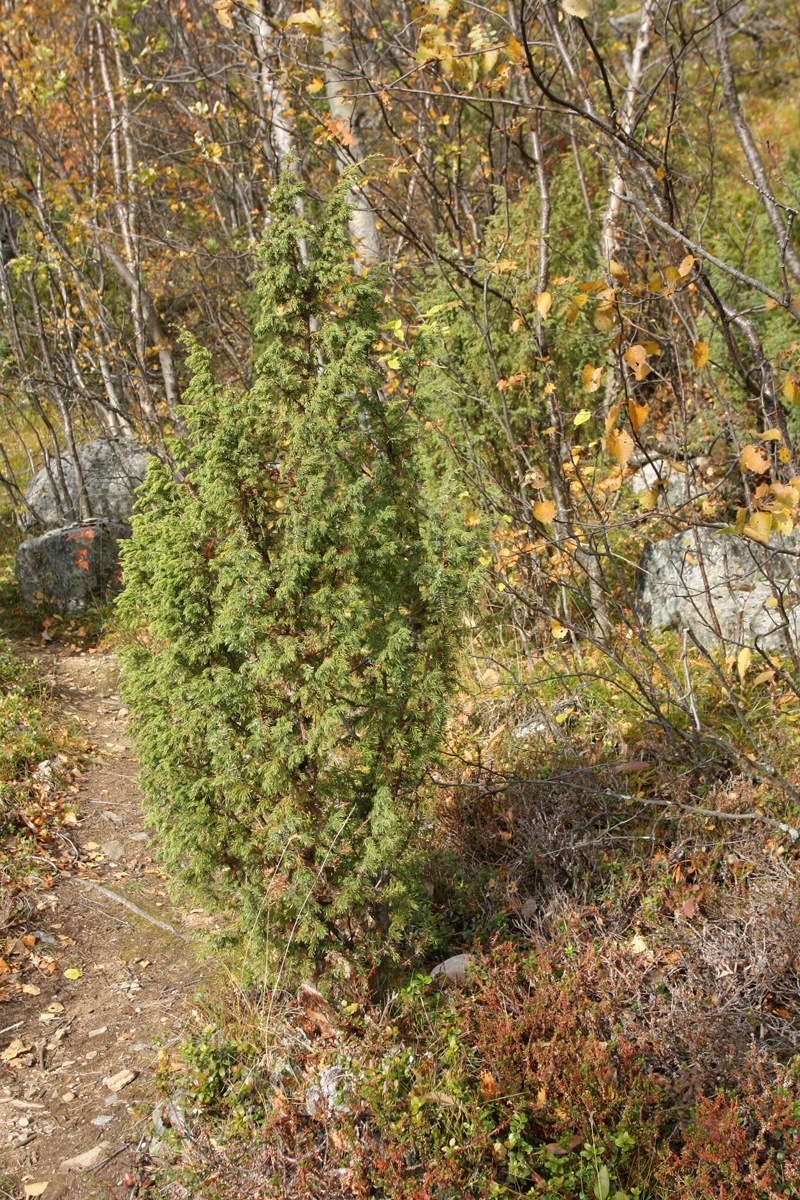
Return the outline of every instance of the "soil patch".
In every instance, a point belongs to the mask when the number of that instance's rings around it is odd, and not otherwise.
[[[54,645],[39,654],[65,710],[83,725],[96,750],[79,783],[75,800],[77,823],[64,831],[73,866],[57,875],[53,885],[35,896],[23,936],[28,950],[20,975],[21,991],[0,1008],[0,1197],[44,1196],[45,1200],[80,1200],[130,1196],[133,1160],[146,1139],[155,1101],[155,1072],[161,1055],[181,1039],[198,985],[208,972],[195,949],[210,921],[200,909],[184,915],[169,903],[166,878],[154,861],[154,850],[143,825],[141,801],[113,654],[70,650]]]

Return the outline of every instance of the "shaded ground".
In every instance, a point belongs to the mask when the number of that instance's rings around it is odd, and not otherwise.
[[[155,1105],[154,1077],[160,1055],[181,1037],[203,969],[192,947],[192,934],[209,923],[200,910],[183,916],[169,905],[164,877],[153,861],[153,851],[143,827],[140,796],[119,693],[116,662],[112,655],[50,647],[43,659],[66,711],[81,722],[97,751],[75,790],[76,824],[68,830],[71,867],[59,873],[53,886],[36,896],[22,937],[27,950],[10,999],[0,1007],[0,1198],[44,1195],[45,1200],[131,1197],[130,1169]],[[94,1151],[91,1169],[67,1166],[70,1159]]]

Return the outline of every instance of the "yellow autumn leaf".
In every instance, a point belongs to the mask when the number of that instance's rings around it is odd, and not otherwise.
[[[765,544],[769,543],[769,538],[773,523],[773,517],[771,513],[767,512],[754,512],[743,529],[744,535],[760,543]]]
[[[286,27],[296,27],[307,36],[311,36],[319,32],[322,27],[322,19],[320,14],[315,8],[309,8],[299,13],[296,13],[289,17],[286,23]]]
[[[542,319],[546,319],[552,305],[552,297],[549,291],[544,291],[537,297],[537,309]]]
[[[653,511],[658,504],[659,488],[655,485],[654,487],[643,489],[638,493],[637,500],[641,509],[646,512]]]
[[[629,283],[629,278],[627,273],[623,267],[616,260],[612,259],[609,262],[609,272],[612,277],[626,287]]]
[[[634,450],[634,442],[631,436],[626,430],[615,429],[608,435],[607,442],[607,448],[609,452],[624,469]]]
[[[743,683],[752,659],[752,652],[750,648],[746,646],[739,650],[737,658],[737,669],[741,683]]]
[[[593,393],[599,389],[603,372],[603,366],[595,367],[590,364],[586,364],[583,369],[582,374],[582,382],[585,393]]]
[[[82,978],[83,974],[82,970],[78,968],[68,968],[63,973],[65,978],[72,981],[78,980]]]
[[[506,51],[509,61],[517,65],[521,65],[526,62],[523,47],[517,38],[511,37],[506,47]]]
[[[690,273],[695,263],[695,259],[693,255],[689,254],[682,260],[678,268],[678,273],[681,278],[687,277]]]
[[[562,640],[568,636],[569,630],[564,626],[555,618],[551,618],[550,623],[550,628],[552,636],[557,640]]]
[[[633,400],[627,402],[627,409],[629,418],[634,434],[638,432],[647,419],[649,414],[649,408],[647,404],[638,404]]]
[[[639,381],[645,378],[650,372],[650,368],[647,363],[648,354],[646,348],[641,343],[636,343],[627,348],[624,355],[625,360],[634,372],[634,377]]]
[[[777,441],[781,440],[782,434],[777,428],[771,428],[758,435],[762,441],[767,442]]]
[[[755,444],[751,444],[744,447],[741,452],[739,461],[743,470],[752,472],[757,474],[761,474],[767,471],[770,465],[770,458],[768,453],[762,446]]]
[[[561,0],[561,8],[569,15],[581,19],[587,19],[591,14],[591,7],[587,0]]]
[[[533,512],[534,518],[543,524],[548,525],[552,523],[555,515],[555,506],[552,500],[546,499],[542,499],[536,501],[533,505]]]
[[[789,404],[800,405],[800,385],[794,377],[788,374],[781,389],[784,397]]]
[[[695,370],[700,370],[706,365],[709,359],[709,346],[706,340],[701,340],[693,344],[692,353],[692,359]]]
[[[593,316],[593,323],[595,328],[602,333],[610,333],[614,328],[618,319],[616,307],[613,303],[607,300],[603,300],[596,306]]]
[[[573,425],[578,427],[588,422],[592,418],[592,414],[591,410],[585,409],[581,409],[575,416],[573,419]]]
[[[608,436],[616,424],[622,407],[621,402],[618,402],[611,406],[606,417],[605,426],[605,435]]]
[[[223,27],[229,29],[233,28],[232,8],[233,0],[215,0],[214,6],[218,20]]]

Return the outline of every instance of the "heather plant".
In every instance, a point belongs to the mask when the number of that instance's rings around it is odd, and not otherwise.
[[[173,446],[174,469],[158,463],[150,471],[124,557],[126,589],[120,605],[132,635],[123,660],[147,801],[171,871],[230,911],[234,924],[263,936],[275,961],[312,957],[317,965],[347,966],[369,934],[380,939],[382,957],[390,956],[429,926],[422,845],[426,777],[438,751],[448,698],[455,681],[462,609],[470,588],[470,543],[445,487],[426,478],[418,445],[424,419],[415,407],[416,357],[379,359],[383,291],[380,273],[357,271],[348,239],[345,191],[335,192],[316,224],[298,215],[298,184],[286,177],[276,189],[255,283],[257,353],[250,390],[227,388],[216,381],[208,351],[191,342],[184,437]]]

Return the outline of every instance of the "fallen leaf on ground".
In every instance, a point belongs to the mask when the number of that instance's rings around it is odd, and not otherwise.
[[[0,1060],[7,1063],[12,1061],[22,1055],[31,1051],[32,1045],[25,1045],[23,1041],[19,1038],[14,1038],[10,1044],[0,1054]]]

